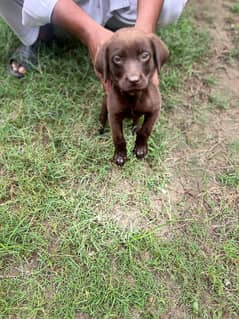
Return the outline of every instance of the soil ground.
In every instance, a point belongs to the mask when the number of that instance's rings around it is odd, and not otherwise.
[[[217,178],[223,172],[232,170],[239,165],[239,157],[237,151],[232,152],[231,146],[238,143],[239,121],[239,61],[238,57],[229,62],[230,53],[238,46],[239,31],[234,29],[239,21],[239,15],[230,17],[229,10],[233,2],[216,0],[209,1],[202,0],[200,1],[191,1],[194,5],[194,11],[197,23],[207,28],[213,43],[209,63],[204,65],[197,66],[193,80],[185,84],[184,95],[185,100],[183,108],[177,108],[169,114],[172,129],[177,130],[178,134],[177,143],[171,145],[171,152],[165,163],[170,167],[171,184],[168,196],[170,203],[176,206],[186,200],[188,209],[201,204],[205,195],[205,190],[212,196],[218,192],[223,192],[224,199],[233,198],[238,206],[238,191],[232,194],[220,184]],[[209,87],[204,79],[212,77],[215,81],[215,85]]]
[[[171,218],[178,219],[187,217],[189,221],[196,220],[204,224],[215,241],[220,240],[216,233],[224,232],[229,234],[234,225],[239,225],[239,188],[227,181],[222,182],[221,176],[232,176],[236,174],[238,183],[239,155],[239,58],[238,50],[239,44],[239,13],[233,15],[231,9],[235,1],[210,0],[202,0],[198,1],[191,1],[197,24],[206,28],[211,38],[211,51],[208,63],[197,65],[192,78],[184,85],[184,106],[175,108],[166,115],[170,117],[168,123],[170,133],[175,131],[175,138],[169,147],[171,151],[168,155],[165,165],[169,167],[170,183],[161,205],[165,208],[165,214]],[[173,307],[162,319],[183,319],[191,317],[183,307],[177,305],[176,301],[172,301]],[[212,301],[205,295],[204,306],[210,308]],[[219,318],[229,319],[233,317],[225,311]],[[167,230],[166,235],[176,231],[178,226]],[[205,246],[206,253],[211,250],[209,241]],[[229,210],[235,211],[232,215],[226,215]],[[180,231],[186,226],[187,222],[182,225]]]

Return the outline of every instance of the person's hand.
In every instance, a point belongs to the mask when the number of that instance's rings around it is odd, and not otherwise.
[[[155,71],[154,75],[153,73],[152,81],[157,88],[159,85],[159,76],[157,71]]]
[[[88,47],[91,59],[93,64],[94,64],[96,55],[98,51],[104,43],[105,43],[112,37],[113,33],[113,32],[109,30],[102,27],[98,33],[91,39],[89,41]],[[106,94],[109,89],[110,85],[110,81],[104,81],[98,73],[96,71],[96,74],[99,78],[103,86],[105,93],[106,91]]]
[[[96,55],[101,46],[111,38],[113,34],[113,32],[109,30],[102,27],[100,27],[99,31],[93,37],[89,39],[88,47],[90,55],[91,58],[93,63],[94,63]]]

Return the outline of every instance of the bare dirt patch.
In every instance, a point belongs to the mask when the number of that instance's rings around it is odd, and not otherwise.
[[[197,76],[186,85],[184,106],[175,110],[169,114],[170,119],[169,123],[175,131],[175,122],[178,133],[178,138],[176,143],[171,147],[172,152],[166,161],[169,168],[171,179],[171,183],[168,188],[168,195],[170,203],[175,207],[175,213],[177,216],[178,208],[178,204],[186,201],[184,207],[190,208],[198,206],[198,201],[202,194],[213,189],[222,187],[217,180],[217,175],[232,165],[232,160],[234,165],[239,164],[237,159],[232,157],[228,147],[231,143],[238,142],[239,122],[239,110],[238,106],[239,92],[239,63],[235,58],[229,65],[227,58],[235,46],[234,37],[228,24],[228,18],[230,14],[229,8],[233,5],[231,1],[202,0],[200,1],[191,1],[195,10],[196,21],[199,25],[203,23],[208,30],[213,41],[209,64],[205,66],[198,66]],[[203,84],[203,80],[209,76],[215,78],[217,84],[211,88]],[[235,196],[239,196],[238,192],[235,189]],[[210,101],[210,96],[215,97],[215,102],[212,97]],[[231,23],[235,22],[233,19]]]
[[[164,218],[167,220],[178,221],[172,225],[170,232],[183,234],[186,225],[192,221],[196,221],[205,226],[208,238],[213,242],[217,242],[228,236],[239,222],[238,212],[239,208],[239,186],[229,187],[222,183],[218,177],[225,172],[239,169],[239,161],[238,152],[230,148],[234,144],[239,146],[239,61],[237,57],[232,57],[232,53],[236,46],[235,37],[237,37],[235,24],[239,26],[238,15],[232,15],[230,8],[236,1],[208,0],[194,1],[190,2],[194,11],[196,22],[199,26],[203,24],[210,34],[212,45],[208,63],[195,66],[194,76],[184,85],[183,100],[182,105],[168,112],[168,129],[172,137],[169,147],[170,151],[164,165],[168,168],[170,182],[160,202]],[[177,304],[178,298],[172,297],[168,298],[173,302],[168,311],[161,319],[178,318],[189,318],[183,306]],[[209,297],[205,299],[201,298],[200,303],[210,310],[213,304],[213,298]],[[211,243],[206,242],[203,249],[206,255],[211,256],[214,248]],[[226,311],[222,313],[222,318],[227,319],[232,318]],[[208,85],[207,79],[213,79],[213,85]]]

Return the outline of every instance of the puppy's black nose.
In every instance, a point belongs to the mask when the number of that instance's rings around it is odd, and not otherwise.
[[[140,80],[140,75],[138,74],[132,74],[127,76],[127,80],[132,84],[137,84]]]

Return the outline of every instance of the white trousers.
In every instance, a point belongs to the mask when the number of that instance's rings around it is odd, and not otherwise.
[[[40,26],[50,23],[52,12],[56,3],[59,0],[0,0],[0,15],[10,27],[23,44],[28,45],[32,45],[37,40]],[[97,22],[102,25],[106,25],[108,21],[119,22],[119,27],[134,25],[137,14],[137,0],[75,0],[83,10]],[[177,20],[180,16],[183,10],[187,0],[164,0],[158,23],[161,26],[166,25]]]

